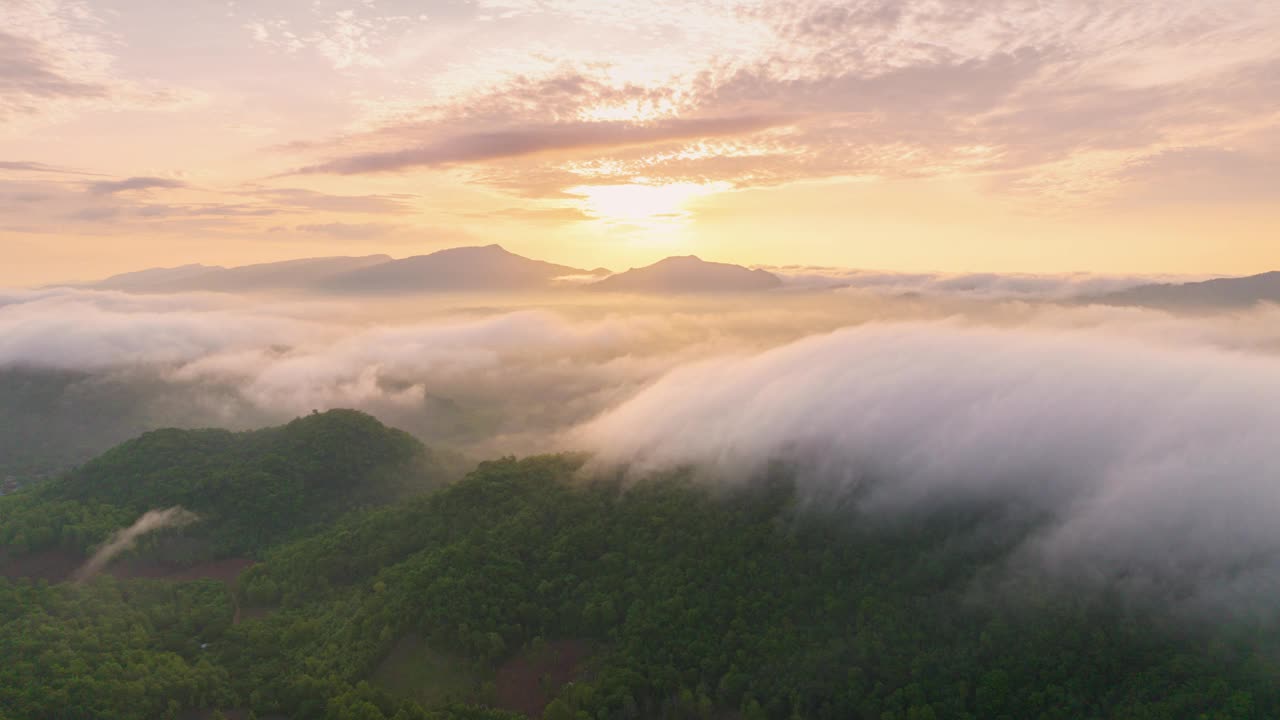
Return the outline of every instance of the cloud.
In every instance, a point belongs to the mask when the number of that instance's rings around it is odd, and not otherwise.
[[[1092,297],[1153,283],[1188,282],[1204,279],[1198,276],[1142,275],[1111,275],[1081,272],[1048,274],[1016,273],[954,273],[926,272],[916,273],[817,267],[764,267],[782,279],[786,288],[794,290],[838,290],[890,294],[918,294],[929,296],[986,299],[1064,300]]]
[[[799,112],[872,113],[923,115],[938,113],[974,113],[990,110],[1021,84],[1035,76],[1048,60],[1049,52],[1033,47],[1021,47],[1012,51],[967,58],[944,57],[928,59],[902,67],[892,67],[870,72],[854,70],[824,76],[789,79],[768,66],[742,69],[723,79],[717,78],[705,89],[701,101],[713,106],[750,107],[765,103],[790,107]]]
[[[309,51],[325,61],[333,70],[351,71],[384,67],[384,55],[392,50],[395,41],[427,18],[421,13],[383,14],[370,2],[335,7],[335,3],[315,2],[307,4],[305,11],[286,17],[263,17],[255,15],[241,26],[256,43],[290,55]]]
[[[977,504],[1022,508],[1045,520],[1014,557],[1054,573],[1194,589],[1193,602],[1237,602],[1237,591],[1256,601],[1280,585],[1280,532],[1273,520],[1280,505],[1280,486],[1271,481],[1280,456],[1274,437],[1280,430],[1280,358],[1193,346],[1171,346],[1096,330],[984,327],[952,322],[870,324],[807,338],[763,353],[706,361],[674,371],[624,404],[587,424],[571,436],[571,445],[597,451],[600,462],[628,464],[636,471],[692,464],[722,482],[745,482],[775,461],[794,464],[804,498],[830,508],[842,500],[867,517],[899,516]]]
[[[31,366],[92,371],[140,365],[163,365],[188,362],[215,352],[270,345],[272,336],[280,342],[299,341],[315,332],[308,324],[265,313],[260,317],[237,312],[235,303],[214,301],[200,296],[132,296],[121,293],[80,291],[61,289],[0,294],[0,366]]]
[[[167,178],[138,176],[140,177],[131,177],[116,181],[104,181],[91,183],[88,187],[91,193],[99,195],[108,195],[128,191],[158,189],[173,189],[186,187],[186,183],[175,179]]]
[[[218,218],[255,217],[275,215],[281,212],[279,208],[249,204],[204,203],[200,204],[172,205],[168,204],[142,204],[133,208],[133,215],[142,218],[196,218],[207,217]]]
[[[0,97],[7,101],[4,108],[7,112],[23,111],[24,104],[52,98],[100,98],[107,94],[107,86],[97,82],[74,79],[57,67],[49,49],[33,38],[23,37],[0,31],[0,79]],[[35,108],[24,108],[29,112]]]
[[[248,191],[247,194],[284,207],[333,212],[349,212],[375,214],[409,214],[415,211],[410,203],[416,196],[405,194],[381,195],[334,195],[301,188],[274,188]]]
[[[528,128],[465,134],[426,144],[402,149],[345,156],[300,169],[302,174],[329,173],[346,175],[404,170],[409,168],[473,163],[521,157],[554,151],[567,152],[615,148],[691,139],[749,133],[786,123],[783,117],[742,116],[667,120],[645,124],[620,122],[568,123]]]
[[[832,313],[788,305],[784,297],[773,311],[725,309],[708,300],[709,307],[622,304],[596,298],[579,310],[560,297],[558,311],[511,312],[499,298],[496,307],[454,307],[451,300],[417,298],[408,307],[395,300],[355,304],[318,299],[300,302],[210,294],[137,295],[79,290],[0,291],[0,368],[50,369],[89,372],[104,381],[124,376],[160,386],[157,393],[191,410],[187,420],[168,412],[169,422],[243,426],[244,418],[279,420],[316,408],[361,407],[426,438],[496,452],[547,450],[547,434],[593,416],[676,365],[717,352],[794,339],[803,328],[830,328],[852,317],[848,302]]]
[[[18,133],[34,124],[65,118],[80,110],[99,108],[117,109],[164,106],[182,100],[183,93],[151,83],[120,76],[113,51],[118,44],[103,22],[86,3],[75,0],[29,0],[0,3],[0,122]]]
[[[503,217],[521,221],[572,222],[587,220],[591,217],[579,208],[567,207],[541,207],[535,208],[511,207],[484,213],[473,213],[472,217]]]
[[[415,110],[399,105],[383,127],[293,149],[321,156],[303,171],[347,174],[463,166],[472,180],[529,197],[563,197],[565,189],[583,184],[719,182],[742,188],[834,177],[885,179],[972,176],[986,192],[1038,203],[1039,209],[1106,203],[1142,183],[1149,197],[1179,203],[1193,183],[1154,175],[1137,181],[1129,170],[1178,146],[1203,145],[1247,155],[1264,164],[1272,157],[1241,146],[1246,135],[1266,119],[1280,94],[1275,71],[1278,27],[1274,11],[1240,0],[1217,6],[1142,2],[1037,4],[1011,0],[972,3],[926,0],[791,0],[779,4],[744,0],[717,4],[668,2],[662,11],[691,20],[675,52],[618,54],[598,61],[572,47],[549,55],[543,72],[498,72]],[[604,7],[557,2],[522,5],[514,17],[611,29],[628,26],[632,33],[650,32],[654,6],[627,2]],[[636,137],[643,129],[732,118],[781,118],[779,122],[741,132],[675,132]],[[1236,184],[1249,198],[1266,193],[1267,180],[1253,173]],[[721,40],[702,33],[718,27]]]
[[[100,222],[112,220],[121,216],[122,212],[120,208],[115,206],[92,206],[82,208],[71,212],[63,216],[66,219],[84,222]]]
[[[99,175],[99,173],[93,173],[30,161],[0,161],[0,171],[8,171],[42,173],[59,174],[92,175]]]
[[[818,507],[847,509],[862,524],[985,503],[1038,519],[1035,529],[1008,559],[1010,578],[1025,571],[1177,590],[1189,602],[1243,606],[1280,580],[1280,532],[1272,522],[1280,495],[1272,482],[1280,414],[1280,307],[1208,317],[1185,317],[1152,310],[1012,302],[884,299],[873,296],[778,295],[767,309],[715,300],[616,304],[561,295],[554,312],[426,302],[338,303],[192,294],[155,296],[52,289],[0,292],[0,369],[65,369],[93,374],[80,392],[110,395],[120,381],[166,402],[166,423],[243,427],[328,407],[361,407],[428,440],[486,454],[566,449],[593,450],[601,463],[628,463],[634,472],[692,463],[710,480],[745,483],[770,463],[783,462],[797,471],[802,498]]]
[[[294,228],[296,232],[324,235],[337,239],[352,240],[365,240],[382,237],[399,231],[403,226],[393,224],[381,223],[348,223],[335,222],[331,223],[298,225]]]
[[[1156,203],[1181,205],[1220,203],[1272,202],[1280,200],[1280,134],[1271,145],[1259,145],[1247,149],[1206,146],[1175,147],[1140,158],[1117,172],[1117,177],[1126,183],[1125,190],[1115,202],[1146,205]]]

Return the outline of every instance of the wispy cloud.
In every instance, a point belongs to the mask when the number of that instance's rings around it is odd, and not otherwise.
[[[380,67],[384,64],[383,55],[394,40],[410,28],[426,19],[424,13],[384,13],[372,2],[360,2],[349,5],[320,0],[308,4],[305,11],[292,13],[286,16],[265,16],[254,14],[242,27],[255,42],[288,55],[310,50],[337,71]],[[277,9],[264,6],[263,10],[273,11]]]
[[[101,20],[86,3],[78,0],[28,0],[0,3],[0,125],[42,121],[66,116],[77,109],[104,107],[126,108],[165,105],[182,99],[184,92],[135,78],[123,77],[118,70],[112,39]]]
[[[0,171],[28,172],[37,173],[62,174],[96,176],[100,176],[102,174],[31,161],[0,161]]]
[[[675,74],[645,74],[624,64],[559,63],[540,75],[525,71],[427,105],[371,132],[296,149],[323,157],[302,172],[351,174],[472,165],[474,179],[532,196],[555,196],[579,182],[722,182],[747,187],[826,177],[901,178],[959,175],[991,176],[990,191],[1060,200],[1108,196],[1135,160],[1212,138],[1219,147],[1240,137],[1280,100],[1275,48],[1280,41],[1280,12],[1250,2],[1166,4],[1126,0],[1104,6],[1082,1],[1044,5],[1008,0],[977,4],[926,0],[791,0],[785,3],[741,1],[719,4],[714,21],[736,37],[764,38]],[[555,17],[574,22],[636,15],[629,4],[606,12],[568,1],[518,4],[503,11],[526,18]],[[706,9],[674,2],[693,16],[706,20]],[[361,149],[335,155],[336,147]]]
[[[185,182],[170,178],[138,176],[115,181],[104,181],[91,183],[88,187],[91,193],[99,195],[108,195],[122,192],[157,189],[174,189],[186,187]]]
[[[70,71],[59,66],[58,61],[50,49],[34,38],[18,36],[8,32],[0,31],[0,92],[0,96],[10,101],[5,110],[12,112],[24,110],[24,105],[44,99],[63,98],[98,98],[107,94],[107,86],[100,82],[75,78]],[[26,111],[35,109],[27,106]]]
[[[408,194],[380,195],[342,195],[330,194],[302,188],[264,188],[247,191],[244,194],[284,207],[331,212],[345,212],[379,214],[405,214],[415,212],[411,202],[416,197]]]
[[[348,240],[366,240],[386,237],[400,230],[402,226],[386,223],[352,223],[333,222],[318,224],[305,224],[296,226],[293,230],[302,233],[322,235],[337,239]]]
[[[538,127],[458,135],[426,144],[402,149],[345,156],[303,168],[299,172],[304,174],[319,173],[352,174],[384,172],[424,167],[482,162],[554,152],[569,153],[586,150],[598,150],[692,139],[744,134],[783,124],[787,121],[781,116],[740,116],[666,120],[644,124],[619,122],[567,123]]]

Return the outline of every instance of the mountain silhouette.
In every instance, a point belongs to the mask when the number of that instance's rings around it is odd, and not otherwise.
[[[498,244],[485,246],[452,248],[430,254],[395,260],[335,275],[318,284],[320,289],[342,292],[371,293],[395,293],[441,291],[498,291],[547,289],[553,287],[557,278],[575,275],[589,275],[590,271],[528,258],[509,252]]]
[[[392,259],[386,255],[372,255],[360,257],[332,257],[310,258],[226,268],[218,266],[189,265],[176,268],[158,268],[113,276],[91,286],[100,289],[114,289],[138,292],[170,292],[193,291],[239,292],[309,289],[330,276],[366,267],[386,263]]]
[[[1205,281],[1177,284],[1166,283],[1144,285],[1094,298],[1094,302],[1115,305],[1136,305],[1175,309],[1204,309],[1249,307],[1260,302],[1280,303],[1280,271],[1272,271],[1246,277],[1213,279]]]
[[[589,286],[594,290],[639,293],[683,293],[750,292],[769,290],[781,286],[781,279],[765,270],[753,270],[737,265],[705,261],[695,256],[678,256],[667,258],[649,266],[632,269],[606,278]]]

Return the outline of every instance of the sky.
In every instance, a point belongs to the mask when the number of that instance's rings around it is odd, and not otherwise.
[[[679,253],[751,265],[820,265],[907,271],[1246,274],[1280,267],[1280,3],[1272,0],[341,0],[230,2],[225,0],[0,0],[0,284],[29,285],[195,262],[230,265],[317,255],[418,254],[457,245],[500,243],[514,252],[575,266],[626,269]]]

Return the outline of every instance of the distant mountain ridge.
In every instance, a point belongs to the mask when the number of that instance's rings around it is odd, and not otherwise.
[[[636,268],[611,276],[589,286],[592,289],[604,291],[646,293],[754,292],[774,289],[782,284],[781,279],[765,270],[753,270],[737,265],[704,261],[695,255],[666,258],[648,267]]]
[[[358,257],[331,257],[309,258],[226,268],[221,266],[187,265],[175,268],[159,268],[115,275],[90,286],[99,289],[113,289],[137,292],[173,292],[194,291],[239,292],[267,290],[305,289],[331,276],[391,261],[388,255],[371,255]]]
[[[167,268],[153,268],[123,273],[109,277],[94,284],[94,287],[101,289],[118,289],[127,290],[145,287],[154,287],[196,278],[228,269],[222,266],[212,266],[200,264],[188,264],[182,266]]]
[[[1272,271],[1245,277],[1220,278],[1203,281],[1178,284],[1167,283],[1143,285],[1093,298],[1093,302],[1115,305],[1135,305],[1177,309],[1204,309],[1249,307],[1261,302],[1280,303],[1280,271]]]
[[[496,243],[486,246],[453,248],[378,264],[334,275],[320,282],[317,288],[330,291],[364,293],[382,293],[479,290],[484,291],[545,289],[553,286],[557,278],[574,275],[590,275],[592,271],[527,258],[510,252]]]
[[[708,262],[694,256],[670,257],[648,266],[613,275],[605,268],[589,270],[528,258],[494,245],[449,248],[429,254],[396,259],[386,255],[310,258],[227,268],[195,264],[172,268],[157,268],[120,274],[86,286],[91,288],[156,293],[192,291],[242,292],[286,290],[369,295],[435,292],[467,292],[534,291],[570,287],[613,292],[658,293],[752,292],[774,289],[783,282],[771,273],[731,264]]]

